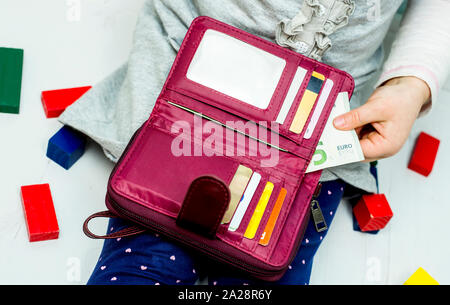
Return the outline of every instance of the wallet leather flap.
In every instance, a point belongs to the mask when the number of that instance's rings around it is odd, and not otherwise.
[[[224,182],[217,178],[210,176],[203,176],[196,179],[191,183],[176,221],[177,225],[184,228],[205,236],[209,238],[214,238],[215,235],[230,201],[230,193],[228,188]]]

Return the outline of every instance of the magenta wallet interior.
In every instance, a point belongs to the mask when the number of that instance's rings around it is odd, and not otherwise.
[[[347,92],[351,97],[354,87],[353,79],[346,73],[308,58],[241,30],[207,17],[200,17],[194,20],[188,31],[150,117],[136,133],[112,173],[108,185],[107,206],[113,213],[189,246],[221,262],[229,264],[260,279],[275,280],[281,277],[298,250],[310,212],[310,202],[319,180],[321,172],[305,174],[338,93]],[[230,215],[237,218],[223,222],[230,205],[238,203]]]

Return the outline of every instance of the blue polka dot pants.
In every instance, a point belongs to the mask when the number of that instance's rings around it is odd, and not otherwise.
[[[235,271],[228,267],[211,261],[206,261],[204,256],[200,257],[190,250],[151,232],[129,237],[105,240],[99,260],[87,284],[92,285],[122,284],[129,285],[135,284],[144,285],[193,285],[201,278],[207,276],[209,285],[239,285],[264,284]],[[279,281],[267,284],[300,285],[309,284],[314,255],[326,235],[327,231],[317,233],[312,217],[309,222],[299,251],[285,274]],[[340,180],[322,182],[322,189],[318,198],[326,223],[330,226],[343,195],[345,183]],[[109,220],[108,233],[117,232],[130,224],[120,218],[114,218]]]

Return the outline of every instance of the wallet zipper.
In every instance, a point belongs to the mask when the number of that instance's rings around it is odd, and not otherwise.
[[[321,182],[317,186],[311,201],[310,206],[311,212],[316,230],[318,233],[322,232],[328,229],[325,219],[317,199],[320,194],[322,186]]]

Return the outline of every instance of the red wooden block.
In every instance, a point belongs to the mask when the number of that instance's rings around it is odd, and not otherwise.
[[[371,195],[363,195],[359,202],[353,207],[353,212],[361,230],[365,232],[368,231],[373,231],[383,229],[389,221],[393,216],[393,213],[386,198],[384,194],[373,194]]]
[[[22,186],[21,189],[22,201],[26,223],[27,223],[28,234],[30,242],[48,240],[53,239],[57,239],[59,235],[59,229],[52,198],[49,184]]]
[[[415,148],[409,163],[408,168],[422,175],[427,176],[431,173],[435,160],[439,146],[440,142],[439,140],[426,133],[422,132],[419,136],[417,140]]]
[[[90,86],[84,86],[86,87],[81,87],[66,89],[43,91],[41,95],[41,99],[44,109],[47,118],[52,118],[59,117],[63,111],[81,97],[85,93],[92,87]]]

